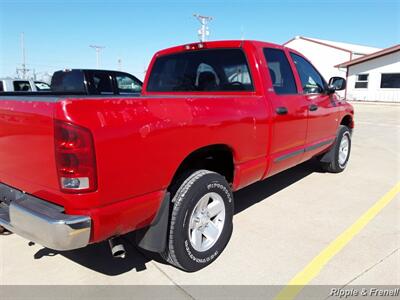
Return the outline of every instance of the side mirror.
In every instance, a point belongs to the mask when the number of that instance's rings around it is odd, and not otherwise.
[[[344,78],[340,77],[333,77],[331,78],[330,78],[328,86],[328,93],[333,93],[336,91],[344,90],[346,87],[346,81]]]

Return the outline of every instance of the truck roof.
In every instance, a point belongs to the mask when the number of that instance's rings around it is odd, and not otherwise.
[[[218,41],[195,42],[172,47],[161,50],[156,53],[156,56],[165,55],[183,51],[194,50],[198,49],[219,48],[240,48],[247,44],[252,44],[257,47],[265,47],[280,48],[284,48],[284,46],[277,44],[262,41],[254,40],[222,40]]]
[[[84,71],[82,72],[89,71],[97,71],[102,72],[119,73],[124,73],[135,76],[134,75],[125,71],[114,70],[100,69],[81,68],[67,68],[69,69],[65,69],[54,71],[56,72],[60,72],[77,71]]]

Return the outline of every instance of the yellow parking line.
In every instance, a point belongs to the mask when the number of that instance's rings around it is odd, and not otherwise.
[[[300,292],[311,280],[317,276],[325,265],[339,252],[375,217],[387,204],[389,204],[400,191],[400,181],[394,187],[381,198],[360,217],[359,219],[343,232],[323,250],[301,271],[286,285],[274,299],[277,300],[293,300]]]

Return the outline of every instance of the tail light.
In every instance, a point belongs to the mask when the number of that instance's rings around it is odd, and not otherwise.
[[[85,128],[65,122],[56,120],[54,124],[55,128],[55,153],[57,170],[61,191],[69,193],[78,193],[95,191],[97,188],[97,178],[96,163],[93,139],[91,132]]]

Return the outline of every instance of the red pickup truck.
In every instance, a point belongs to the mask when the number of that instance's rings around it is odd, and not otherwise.
[[[318,157],[324,170],[337,173],[344,170],[349,159],[353,121],[353,109],[351,105],[337,98],[334,92],[345,88],[345,79],[333,77],[328,84],[312,64],[298,52],[282,46],[258,41],[218,41],[178,46],[157,52],[150,64],[141,96],[104,94],[94,95],[22,95],[0,96],[0,225],[32,241],[56,250],[68,250],[84,247],[89,244],[109,240],[115,255],[124,255],[124,250],[117,237],[135,230],[138,246],[160,254],[171,264],[186,271],[196,271],[213,262],[223,251],[231,236],[234,209],[233,192],[314,157]]]

